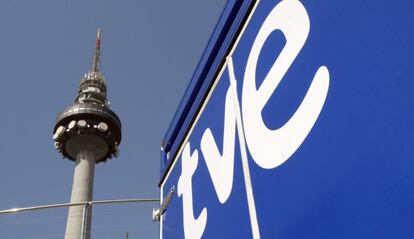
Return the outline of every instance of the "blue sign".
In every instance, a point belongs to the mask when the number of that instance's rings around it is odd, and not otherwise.
[[[293,0],[271,1],[263,0],[258,2],[242,1],[229,1],[181,106],[167,134],[162,154],[163,174],[161,182],[161,196],[165,196],[171,187],[176,187],[174,196],[161,220],[160,237],[168,239],[191,238],[414,238],[414,67],[413,63],[414,49],[414,3],[406,1],[303,1]]]

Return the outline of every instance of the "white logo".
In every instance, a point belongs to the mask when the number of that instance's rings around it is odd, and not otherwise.
[[[297,0],[284,0],[275,6],[264,21],[258,32],[247,60],[242,89],[242,99],[241,110],[235,85],[237,81],[234,76],[232,58],[228,58],[227,66],[229,70],[230,86],[227,92],[225,102],[225,113],[222,151],[221,155],[211,130],[207,128],[202,136],[200,147],[215,189],[219,202],[224,204],[231,194],[233,184],[235,140],[236,128],[238,128],[241,151],[245,150],[246,144],[254,161],[261,167],[265,169],[271,169],[277,167],[287,161],[303,142],[311,130],[317,119],[325,102],[329,86],[329,70],[324,66],[319,67],[303,100],[291,118],[281,127],[275,130],[271,130],[264,124],[261,112],[306,42],[310,27],[309,17],[303,5]],[[194,218],[193,205],[192,183],[191,179],[197,167],[198,161],[198,151],[190,152],[190,141],[185,146],[182,156],[182,172],[178,184],[178,195],[183,197],[183,224],[186,238],[201,238],[205,229],[207,221],[207,208],[204,208],[197,219]],[[286,37],[286,44],[259,88],[256,85],[256,68],[261,49],[271,33],[279,29]],[[253,238],[260,238],[255,209],[246,154],[242,152],[243,168],[251,222],[252,226]]]
[[[185,146],[182,155],[182,173],[179,179],[178,186],[178,196],[183,196],[183,214],[184,222],[188,225],[184,225],[185,238],[200,238],[204,231],[207,219],[207,210],[205,207],[202,211],[200,215],[196,220],[194,217],[193,210],[192,187],[192,183],[191,179],[197,167],[198,163],[198,151],[196,150],[191,155],[190,143],[188,142]]]

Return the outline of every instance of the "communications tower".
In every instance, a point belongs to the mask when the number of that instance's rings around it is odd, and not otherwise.
[[[117,115],[109,109],[109,103],[106,98],[107,92],[106,82],[103,75],[100,71],[100,54],[101,32],[98,28],[96,43],[93,59],[92,69],[81,79],[78,93],[73,104],[58,114],[53,132],[53,136],[55,147],[63,157],[76,162],[71,198],[71,203],[92,201],[94,169],[96,163],[104,162],[108,159],[118,156],[118,149],[121,139],[121,122]],[[91,226],[91,208],[87,208],[87,216],[83,219],[83,206],[74,206],[69,208],[66,228],[65,239],[79,239],[82,231],[85,233],[83,238],[89,239]]]

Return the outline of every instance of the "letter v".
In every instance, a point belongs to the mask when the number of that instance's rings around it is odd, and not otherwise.
[[[230,87],[226,93],[225,108],[224,130],[223,135],[223,154],[220,154],[220,152],[210,128],[207,128],[204,133],[201,140],[201,149],[211,177],[219,200],[222,204],[226,202],[232,190],[233,180],[234,162],[235,140],[235,130],[236,124],[234,106],[231,90]]]

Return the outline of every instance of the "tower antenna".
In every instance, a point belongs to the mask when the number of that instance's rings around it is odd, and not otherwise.
[[[95,50],[93,58],[92,72],[97,72],[99,71],[100,59],[100,52],[101,34],[101,30],[99,27],[97,31],[96,41]]]

